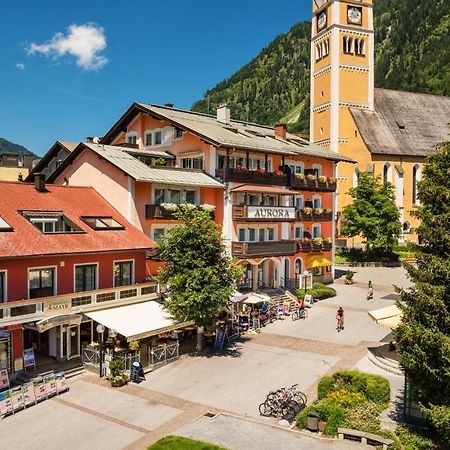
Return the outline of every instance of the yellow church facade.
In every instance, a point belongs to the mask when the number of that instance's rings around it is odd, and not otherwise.
[[[375,38],[373,20],[373,0],[313,0],[313,12],[311,50],[311,141],[324,148],[357,161],[355,165],[343,164],[338,167],[338,191],[336,199],[336,209],[339,215],[343,207],[350,203],[349,189],[357,185],[359,172],[368,171],[392,184],[403,228],[402,241],[417,241],[417,236],[414,231],[419,222],[410,213],[418,206],[417,184],[421,177],[423,163],[438,142],[448,139],[450,111],[450,98],[430,95],[374,88]],[[338,221],[338,235],[340,226]]]

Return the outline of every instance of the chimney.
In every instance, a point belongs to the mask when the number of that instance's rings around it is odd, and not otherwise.
[[[45,174],[41,173],[35,173],[34,176],[35,185],[35,189],[39,192],[46,192],[45,182],[46,180]]]
[[[174,106],[174,104],[172,103],[167,103],[163,105],[166,107],[171,108],[175,107]]]
[[[230,122],[230,108],[225,104],[221,104],[217,109],[217,121],[218,121],[225,124],[229,124]]]
[[[86,142],[88,143],[92,143],[94,142],[94,138],[93,136],[90,136],[86,137]]]
[[[284,140],[286,139],[287,128],[285,124],[278,124],[274,126],[275,132],[275,136],[280,138]]]

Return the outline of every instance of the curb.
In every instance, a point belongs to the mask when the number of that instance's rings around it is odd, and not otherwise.
[[[368,358],[374,365],[383,370],[397,376],[404,376],[404,374],[399,367],[397,368],[394,364],[383,361],[385,358],[380,357],[376,355],[369,351],[367,354]]]

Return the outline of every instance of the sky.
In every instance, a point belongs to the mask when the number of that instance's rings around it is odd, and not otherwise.
[[[35,0],[0,0],[0,137],[22,145],[39,155],[44,154],[56,140],[80,141],[89,136],[101,136],[111,127],[134,101],[159,104],[172,103],[178,108],[189,109],[206,91],[250,61],[276,36],[287,31],[297,22],[310,19],[311,4],[309,0],[230,0],[226,1],[190,0],[155,1],[151,0],[79,0],[75,1]]]

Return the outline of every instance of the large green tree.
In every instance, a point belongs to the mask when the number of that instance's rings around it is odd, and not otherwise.
[[[342,227],[341,231],[343,235],[349,237],[362,236],[367,246],[367,250],[386,251],[384,252],[392,251],[393,247],[397,244],[401,229],[401,225],[399,219],[400,215],[398,209],[395,204],[394,194],[390,183],[381,183],[380,178],[372,175],[366,172],[361,172],[359,178],[357,187],[350,189],[349,193],[354,201],[342,209]]]
[[[242,267],[234,263],[225,253],[225,247],[218,226],[211,218],[210,212],[194,208],[190,205],[180,205],[178,211],[173,215],[182,222],[169,229],[166,235],[159,243],[160,255],[165,264],[159,271],[159,280],[169,286],[169,297],[165,304],[169,312],[175,317],[184,321],[192,320],[199,326],[201,331],[203,327],[212,323],[214,315],[227,305],[234,288],[235,281],[243,276]]]
[[[450,445],[450,226],[450,143],[440,144],[440,152],[429,157],[423,172],[424,178],[419,184],[419,194],[420,206],[413,214],[422,221],[417,231],[423,240],[423,245],[416,250],[416,264],[407,266],[408,273],[414,282],[414,288],[401,292],[401,301],[399,305],[403,311],[402,323],[396,331],[396,336],[399,346],[400,360],[417,400],[420,401],[432,422]]]

